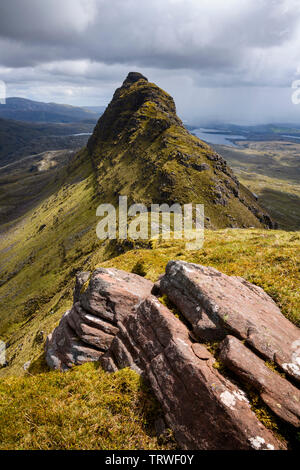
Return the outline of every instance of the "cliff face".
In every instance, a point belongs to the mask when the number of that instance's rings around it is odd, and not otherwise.
[[[99,194],[99,198],[108,202],[117,202],[118,195],[127,195],[130,202],[141,202],[147,205],[154,203],[201,203],[205,205],[206,225],[211,228],[230,227],[273,227],[270,217],[257,203],[251,192],[240,184],[223,158],[210,147],[188,132],[176,114],[176,107],[172,97],[139,73],[131,72],[122,85],[115,93],[111,102],[98,122],[88,143],[87,148],[96,169]]]

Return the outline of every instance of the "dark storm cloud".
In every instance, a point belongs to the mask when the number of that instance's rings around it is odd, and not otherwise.
[[[289,86],[300,62],[299,46],[300,36],[299,24],[300,16],[300,5],[298,0],[151,0],[39,0],[0,0],[0,79],[5,79],[12,90],[32,93],[31,87],[42,96],[55,86],[68,96],[87,93],[85,87],[90,87],[91,95],[97,87],[102,87],[102,96],[107,97],[130,69],[138,69],[169,88],[180,98],[180,87],[187,83],[194,93],[202,87]]]
[[[218,69],[227,71],[239,65],[254,50],[260,47],[264,50],[284,44],[292,38],[299,23],[299,2],[287,0],[229,0],[225,2],[217,0],[158,0],[147,1],[141,0],[44,0],[2,0],[0,10],[0,35],[3,39],[0,55],[1,64],[11,66],[37,65],[48,61],[86,58],[107,64],[122,63],[162,68]]]

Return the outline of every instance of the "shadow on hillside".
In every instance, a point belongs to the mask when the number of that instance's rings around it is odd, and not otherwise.
[[[274,220],[278,222],[280,229],[288,231],[300,231],[300,195],[290,193],[283,191],[279,191],[272,189],[268,188],[264,188],[261,192],[259,199],[259,203],[265,207],[268,211]]]

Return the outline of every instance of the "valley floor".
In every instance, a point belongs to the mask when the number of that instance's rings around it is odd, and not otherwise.
[[[280,228],[288,230],[300,230],[300,144],[293,142],[276,141],[254,142],[244,141],[238,143],[238,148],[225,146],[213,145],[216,149],[228,162],[242,184],[243,184],[259,197],[259,202],[267,209],[270,214],[279,224]]]

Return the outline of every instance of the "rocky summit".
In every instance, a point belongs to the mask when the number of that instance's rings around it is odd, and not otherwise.
[[[129,367],[141,375],[149,385],[162,407],[165,425],[172,429],[179,446],[184,449],[245,449],[268,450],[287,448],[285,443],[269,430],[253,411],[251,390],[255,390],[263,402],[282,422],[294,429],[298,429],[300,425],[300,392],[297,386],[300,330],[286,319],[272,300],[263,290],[241,278],[227,276],[214,269],[181,261],[168,263],[165,274],[154,284],[140,276],[115,269],[97,269],[93,274],[83,273],[77,276],[74,292],[74,306],[64,316],[58,326],[48,338],[46,344],[46,358],[50,367],[62,370],[90,361],[99,361],[105,371],[112,372]],[[174,311],[162,303],[162,294],[177,307]],[[275,362],[271,369],[266,360]],[[279,374],[276,365],[285,373]],[[284,341],[280,341],[280,335],[284,335]]]
[[[97,189],[99,198],[103,202],[117,202],[118,195],[126,195],[130,203],[137,202],[146,204],[201,203],[205,205],[206,225],[211,228],[230,227],[265,227],[272,228],[274,224],[265,210],[260,207],[252,193],[241,185],[223,158],[209,146],[190,133],[183,125],[176,113],[176,107],[172,97],[156,85],[148,81],[146,77],[136,72],[130,72],[120,88],[115,91],[111,102],[99,120],[87,145],[88,154],[91,158],[97,175]]]

